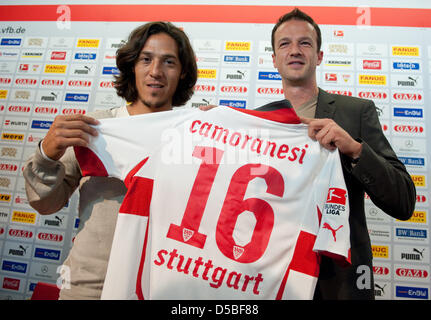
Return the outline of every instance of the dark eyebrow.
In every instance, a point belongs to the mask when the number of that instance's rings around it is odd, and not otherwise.
[[[163,54],[165,55],[160,55],[161,57],[166,59],[167,58],[173,58],[177,60],[179,60],[179,59],[176,55],[170,54]],[[140,57],[145,55],[150,56],[154,56],[155,54],[151,51],[141,51],[140,55],[138,56]]]
[[[305,36],[300,38],[299,37],[298,41],[308,40],[312,42],[313,42],[313,39],[311,37]],[[284,37],[280,39],[279,38],[278,43],[279,43],[283,41],[289,40],[290,42],[291,40],[292,39],[288,37]]]

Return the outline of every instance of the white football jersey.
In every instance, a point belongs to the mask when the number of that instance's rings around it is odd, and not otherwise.
[[[338,151],[328,151],[307,136],[307,126],[301,124],[293,109],[288,108],[267,112],[241,110],[221,106],[205,112],[195,109],[184,109],[117,119],[103,119],[97,128],[100,134],[91,140],[89,148],[76,148],[75,152],[84,175],[114,176],[124,180],[128,190],[119,213],[103,292],[102,299],[312,299],[319,272],[320,254],[326,254],[343,262],[350,263],[349,216],[348,197]]]

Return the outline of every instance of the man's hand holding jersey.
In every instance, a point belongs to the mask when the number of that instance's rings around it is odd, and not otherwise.
[[[332,119],[315,119],[300,117],[301,122],[308,125],[308,133],[311,139],[318,141],[325,149],[333,150],[337,148],[343,154],[353,159],[359,158],[362,150],[362,144],[354,139]]]
[[[79,146],[86,147],[89,141],[89,135],[96,136],[98,132],[90,125],[96,125],[100,122],[93,118],[78,113],[77,115],[57,116],[54,120],[41,145],[43,152],[46,156],[53,160],[59,160],[63,155],[68,147],[75,146]]]

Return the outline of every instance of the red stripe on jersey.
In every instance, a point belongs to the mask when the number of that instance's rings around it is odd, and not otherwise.
[[[146,158],[140,162],[129,172],[124,180],[124,183],[127,188],[129,188],[129,186],[133,180],[133,178],[135,175],[147,161],[150,158],[148,157]]]
[[[299,118],[293,108],[282,108],[277,110],[271,111],[261,111],[246,109],[240,109],[233,107],[227,106],[237,111],[252,115],[253,116],[277,122],[288,124],[300,124],[301,122]]]
[[[306,274],[317,278],[319,274],[320,266],[320,257],[317,253],[313,251],[313,247],[317,236],[304,231],[300,231],[293,256],[290,264],[287,270],[279,289],[276,299],[281,300],[282,298],[290,270],[292,270]]]
[[[154,180],[147,178],[140,177],[134,176],[132,180],[128,185],[128,191],[119,210],[120,214],[132,214],[140,216],[149,216],[149,212],[151,201],[153,188],[153,184]]]
[[[82,147],[74,147],[75,156],[79,164],[83,176],[100,176],[104,177],[108,176],[107,170],[102,162],[96,155],[93,151],[88,148]]]
[[[144,267],[146,252],[147,243],[148,235],[149,220],[148,219],[145,234],[145,238],[141,256],[140,264],[137,276],[136,283],[136,293],[138,300],[143,300],[145,299],[143,295],[142,288],[142,275]]]
[[[319,207],[317,205],[317,211],[318,215],[319,227],[321,224],[322,214]]]

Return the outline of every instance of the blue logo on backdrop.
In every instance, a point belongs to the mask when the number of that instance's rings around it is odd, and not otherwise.
[[[419,63],[409,62],[393,62],[393,69],[400,70],[414,70],[418,71],[420,69],[420,65]]]
[[[396,286],[396,297],[410,298],[421,299],[428,299],[428,289],[426,288],[411,287],[405,286]]]
[[[74,228],[78,228],[80,223],[80,219],[78,218],[76,218],[75,221]]]
[[[224,58],[224,62],[235,63],[249,63],[250,61],[250,56],[243,56],[229,55],[225,55]]]
[[[1,45],[4,46],[20,46],[21,44],[22,39],[18,38],[2,38],[1,41]]]
[[[75,55],[74,59],[77,60],[95,60],[96,58],[96,53],[86,53],[80,52],[82,53],[75,53]]]
[[[246,101],[244,100],[226,100],[223,99],[219,100],[219,105],[228,106],[232,107],[245,109],[246,107]]]
[[[27,264],[25,263],[14,262],[14,261],[3,260],[2,269],[2,270],[7,271],[16,272],[25,274],[27,269]]]
[[[415,108],[401,108],[397,107],[393,109],[393,112],[394,116],[401,117],[421,118],[423,118],[423,109]]]
[[[396,228],[396,235],[402,237],[413,238],[422,239],[426,239],[427,237],[427,232],[426,230],[418,229],[397,228]]]
[[[35,258],[39,258],[53,260],[60,260],[60,256],[61,252],[60,250],[56,250],[44,248],[40,248],[36,247],[34,255]]]
[[[107,66],[103,67],[103,69],[102,74],[105,75],[118,75],[119,73],[119,71],[117,67],[110,66]]]
[[[49,129],[53,121],[47,121],[37,120],[33,120],[32,123],[31,128],[40,129]]]
[[[398,157],[401,162],[405,165],[415,166],[420,167],[424,167],[425,165],[425,159],[423,158],[405,157]]]
[[[279,73],[278,72],[274,72],[260,71],[258,75],[258,79],[261,80],[281,80],[281,77]]]
[[[37,284],[36,282],[31,282],[29,285],[29,291],[33,292]]]
[[[89,94],[85,94],[71,93],[66,93],[65,100],[65,101],[80,102],[88,102],[89,98]]]

